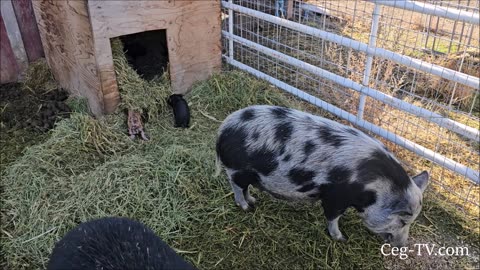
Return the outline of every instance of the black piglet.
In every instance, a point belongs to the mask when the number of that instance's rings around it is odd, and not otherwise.
[[[175,121],[175,127],[189,128],[190,116],[190,111],[187,103],[183,96],[178,94],[173,94],[168,98],[167,103],[172,107]]]

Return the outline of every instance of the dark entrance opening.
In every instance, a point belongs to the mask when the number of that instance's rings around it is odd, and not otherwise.
[[[167,70],[169,61],[167,41],[166,34],[166,30],[153,30],[155,31],[150,31],[127,35],[120,37],[124,47],[124,52],[130,66],[137,71],[138,74],[147,80],[151,80],[162,75]]]

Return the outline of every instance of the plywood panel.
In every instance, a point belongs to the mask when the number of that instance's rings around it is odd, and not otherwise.
[[[184,8],[192,5],[191,1],[88,1],[89,8],[92,24],[92,28],[97,38],[109,38],[141,32],[160,29],[164,29],[173,24],[176,18],[182,13]],[[203,2],[210,2],[208,1],[200,1]]]
[[[192,84],[200,80],[204,80],[214,72],[218,71],[221,65],[221,48],[220,9],[219,2],[211,3],[207,3],[202,1],[193,4],[187,8],[183,9],[180,15],[176,18],[171,27],[167,32],[167,39],[169,48],[170,62],[170,69],[172,81],[173,92],[182,94],[187,93]]]
[[[41,42],[39,34],[37,25],[34,14],[31,0],[16,0],[12,2],[24,45],[29,62],[34,61],[44,56]]]
[[[67,89],[72,93],[84,96],[89,100],[90,109],[96,115],[101,115],[103,112],[103,95],[101,89],[94,52],[93,39],[87,9],[87,4],[83,1],[68,0],[66,1],[32,1],[35,14],[38,24],[46,58],[57,80],[63,88]]]
[[[5,83],[12,82],[16,81],[19,70],[13,51],[11,47],[10,42],[8,37],[3,19],[3,16],[0,15],[0,83]]]

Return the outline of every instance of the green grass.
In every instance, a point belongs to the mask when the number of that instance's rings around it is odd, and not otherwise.
[[[1,250],[5,269],[44,269],[53,246],[67,231],[79,223],[93,218],[107,216],[126,216],[139,220],[150,227],[185,258],[201,269],[382,269],[386,262],[380,252],[381,240],[366,230],[352,209],[340,221],[341,229],[349,239],[346,244],[331,241],[326,231],[326,224],[320,205],[294,205],[276,200],[265,194],[253,191],[259,202],[254,212],[245,213],[236,206],[225,175],[214,178],[214,143],[216,131],[221,121],[231,112],[251,104],[275,104],[299,108],[322,115],[326,114],[294,99],[264,82],[238,71],[228,71],[196,85],[187,97],[192,113],[191,129],[174,129],[171,113],[167,109],[144,125],[151,139],[147,142],[129,140],[126,134],[125,115],[118,114],[97,120],[79,111],[60,123],[44,142],[31,147],[7,167],[2,177],[2,195]],[[412,230],[412,237],[459,246],[462,241],[472,244],[478,255],[477,233],[474,224],[446,210],[433,193],[425,201],[424,211]],[[473,262],[467,258],[452,258],[455,266],[467,266]]]

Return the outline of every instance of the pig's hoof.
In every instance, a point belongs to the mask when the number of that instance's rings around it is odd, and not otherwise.
[[[248,209],[249,211],[253,211],[255,208],[254,202],[253,204],[249,199],[248,204]]]
[[[340,237],[336,238],[337,241],[342,242],[347,242],[347,238],[342,235]]]
[[[333,240],[341,242],[346,242],[347,240],[347,238],[341,233],[336,233],[338,234],[332,233],[330,233],[327,229],[326,231],[330,236]]]
[[[237,203],[237,207],[238,205],[242,210],[246,212],[249,211],[250,208],[248,203],[242,204]]]

